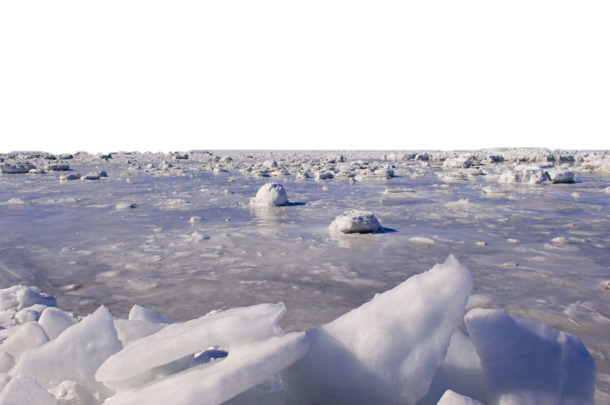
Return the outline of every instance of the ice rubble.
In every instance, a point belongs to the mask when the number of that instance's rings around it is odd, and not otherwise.
[[[481,402],[492,404],[593,404],[596,370],[594,360],[577,337],[538,323],[511,315],[499,310],[476,308],[464,315],[472,288],[472,274],[451,255],[445,263],[412,277],[393,289],[377,295],[373,300],[327,324],[309,331],[285,334],[277,324],[285,310],[283,304],[264,304],[213,312],[195,320],[177,323],[141,306],[134,306],[127,319],[114,319],[104,306],[77,322],[72,316],[54,307],[55,301],[35,287],[16,286],[0,291],[0,320],[2,324],[0,351],[0,403],[125,404],[139,403],[212,404],[228,401],[237,396],[235,403],[359,403],[477,404]],[[32,308],[42,313],[39,319],[20,323],[16,317],[17,311]]]

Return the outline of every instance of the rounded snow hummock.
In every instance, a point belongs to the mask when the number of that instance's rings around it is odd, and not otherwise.
[[[373,213],[367,211],[357,210],[349,210],[338,216],[335,219],[331,224],[329,228],[332,231],[337,231],[348,234],[349,233],[372,233],[381,230],[381,226]]]
[[[284,188],[281,184],[269,182],[263,185],[258,191],[255,198],[251,199],[251,204],[261,206],[283,206],[287,204],[288,200],[286,192]]]

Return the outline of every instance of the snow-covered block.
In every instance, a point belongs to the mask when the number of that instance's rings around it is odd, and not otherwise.
[[[414,276],[393,289],[377,296],[373,300],[327,324],[306,333],[312,345],[305,356],[282,374],[289,400],[298,403],[414,403],[427,393],[436,370],[444,360],[451,336],[462,322],[464,310],[472,287],[472,276],[469,270],[458,262],[453,256],[449,256],[444,264],[438,264],[428,271]]]
[[[10,374],[26,373],[34,377],[42,384],[49,389],[55,387],[63,381],[68,380],[77,382],[85,386],[91,393],[104,389],[94,378],[95,373],[99,366],[111,355],[119,351],[122,347],[113,324],[113,320],[108,310],[102,306],[92,314],[82,319],[79,323],[68,328],[54,340],[42,346],[23,352]]]
[[[44,293],[37,287],[33,287],[18,285],[16,285],[5,289],[0,290],[0,310],[5,310],[13,308],[19,310],[38,304],[54,307],[56,307],[57,303],[55,298]]]
[[[552,183],[574,183],[574,173],[568,170],[556,168],[546,171],[546,174]]]
[[[462,395],[450,390],[447,390],[437,403],[437,405],[483,405],[482,402],[476,400],[472,398]]]
[[[596,366],[594,360],[578,337],[530,320],[511,315],[501,310],[476,308],[470,311],[465,318],[467,328],[481,361],[486,389],[487,403],[492,404],[593,404],[596,379]]]
[[[266,339],[231,346],[228,357],[205,364],[168,377],[157,382],[136,390],[120,392],[115,396],[106,400],[105,405],[118,405],[147,404],[154,403],[180,405],[198,404],[207,405],[223,403],[255,386],[261,384],[271,376],[288,367],[300,358],[308,350],[308,339],[302,331],[281,336],[273,336]]]
[[[504,183],[512,184],[513,183],[525,183],[534,185],[544,183],[548,179],[545,172],[542,168],[535,166],[526,166],[524,167],[518,167],[513,170],[506,171],[502,173],[499,177],[499,182]]]
[[[285,206],[288,202],[287,194],[283,186],[280,184],[270,182],[263,185],[258,191],[255,198],[251,199],[251,205],[264,206]]]
[[[6,339],[0,346],[0,353],[8,353],[16,359],[24,352],[32,348],[40,346],[49,341],[49,339],[41,326],[37,323],[32,321],[21,325],[17,331]]]
[[[368,211],[356,210],[349,210],[337,216],[328,229],[334,232],[349,233],[370,233],[379,231],[381,227],[377,219],[374,214]]]
[[[39,383],[36,379],[28,375],[18,375],[11,379],[0,393],[0,404],[12,404],[19,405],[23,404],[50,405],[57,405],[57,403],[51,394],[43,387]]]
[[[149,309],[136,304],[131,309],[128,316],[128,320],[139,320],[153,323],[170,324],[174,321]]]
[[[154,334],[140,339],[109,358],[101,366],[95,375],[98,380],[108,383],[136,378],[152,369],[200,352],[214,346],[228,348],[230,357],[233,349],[241,344],[268,338],[282,333],[276,322],[283,316],[286,307],[281,304],[261,304],[249,307],[232,309],[219,312],[186,322],[171,324]]]
[[[57,308],[51,307],[47,307],[42,313],[38,321],[39,325],[43,328],[50,340],[52,340],[59,336],[61,333],[69,327],[77,323],[77,320],[71,315]]]

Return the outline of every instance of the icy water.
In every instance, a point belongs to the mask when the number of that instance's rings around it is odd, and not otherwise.
[[[109,176],[100,180],[59,181],[60,172],[0,175],[0,289],[16,284],[36,285],[58,298],[58,307],[84,316],[104,303],[115,316],[125,317],[133,304],[140,304],[179,321],[196,318],[210,311],[267,302],[284,302],[289,310],[281,322],[286,331],[305,330],[330,321],[412,276],[444,261],[450,253],[474,272],[474,305],[502,309],[580,336],[598,364],[598,399],[610,393],[610,292],[603,286],[610,278],[610,242],[609,175],[598,171],[577,170],[575,184],[500,184],[497,176],[511,165],[478,165],[483,175],[446,176],[461,171],[419,161],[382,162],[380,152],[367,159],[345,153],[347,163],[355,161],[354,177],[336,175],[332,180],[299,179],[296,175],[299,161],[332,169],[334,165],[315,160],[325,154],[217,153],[219,157],[231,155],[222,172],[222,162],[190,159],[171,162],[174,168],[158,170],[164,159],[156,155],[124,155],[106,161],[91,157],[70,160],[71,174],[105,170]],[[335,217],[350,208],[372,211],[385,229],[381,234],[333,235],[326,230]],[[259,208],[248,203],[267,181],[282,183],[291,203],[286,207]],[[271,172],[271,178],[241,170],[274,158],[290,175]],[[357,169],[369,165],[394,165],[395,177],[388,177]]]

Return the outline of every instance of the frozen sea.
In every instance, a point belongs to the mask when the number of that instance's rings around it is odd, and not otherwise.
[[[33,285],[58,298],[58,307],[78,315],[89,314],[103,303],[114,316],[125,317],[135,303],[177,320],[191,320],[212,310],[246,306],[267,302],[284,302],[288,311],[280,323],[286,331],[308,330],[332,320],[453,254],[475,277],[470,307],[498,308],[579,336],[597,362],[597,401],[610,399],[610,284],[610,166],[607,152],[576,152],[560,154],[542,150],[497,150],[466,153],[429,152],[427,156],[398,152],[215,151],[180,154],[120,153],[104,156],[81,153],[70,159],[46,159],[45,154],[3,155],[4,164],[28,161],[38,168],[60,163],[70,165],[70,171],[0,175],[0,289],[16,284]],[[347,235],[330,233],[327,229],[336,216],[351,208],[373,212],[384,229],[380,233]],[[574,173],[574,183],[502,183],[501,174],[525,166],[550,171],[553,167]],[[260,207],[249,204],[259,188],[270,181],[284,185],[290,204],[282,207]],[[62,175],[107,172],[100,180],[59,180]],[[503,155],[504,162],[489,157]]]

